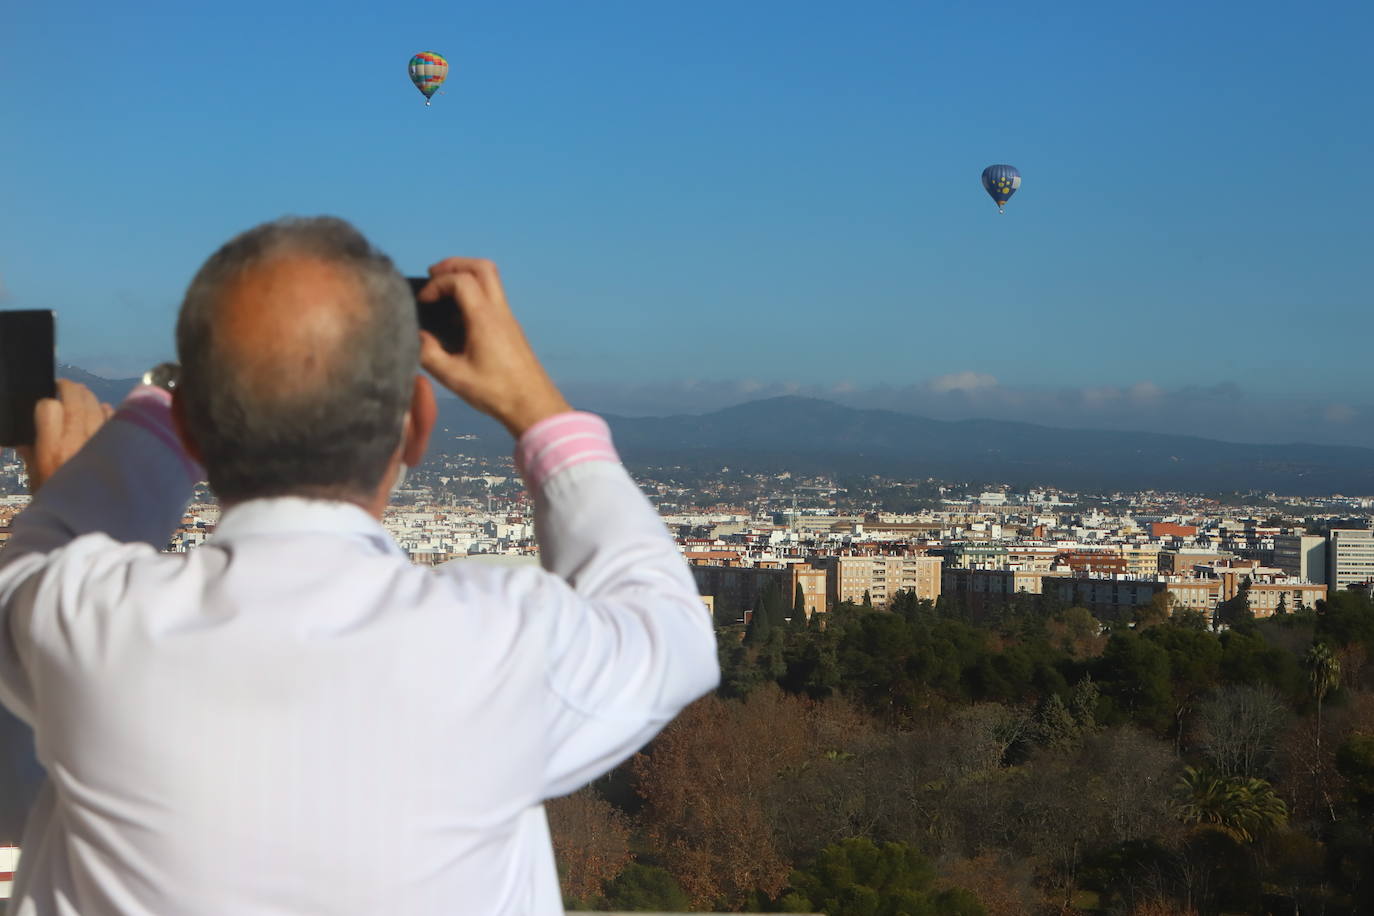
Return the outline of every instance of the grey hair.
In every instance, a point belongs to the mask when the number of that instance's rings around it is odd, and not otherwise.
[[[418,323],[410,289],[389,258],[346,221],[331,217],[288,217],[257,226],[230,240],[206,261],[189,286],[179,314],[175,337],[182,370],[179,392],[188,433],[200,449],[211,488],[225,501],[292,495],[321,498],[367,498],[376,491],[399,444],[418,366]],[[321,378],[304,390],[290,383],[294,366],[281,365],[282,387],[262,383],[232,350],[218,344],[216,312],[226,289],[250,267],[290,256],[313,258],[346,270],[356,279],[365,299],[359,316],[350,316],[342,336],[325,351],[310,354],[321,368]]]

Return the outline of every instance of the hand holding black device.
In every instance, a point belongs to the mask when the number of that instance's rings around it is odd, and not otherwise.
[[[449,296],[441,296],[438,300],[431,302],[421,302],[417,297],[415,301],[421,329],[427,331],[433,335],[447,352],[456,354],[462,351],[464,347],[466,334],[461,307],[455,299]],[[408,277],[407,281],[410,285],[413,296],[418,297],[419,292],[431,281],[429,277]]]
[[[41,398],[56,398],[55,359],[55,314],[48,310],[0,311],[0,446],[11,447],[34,444],[35,435],[35,406]]]

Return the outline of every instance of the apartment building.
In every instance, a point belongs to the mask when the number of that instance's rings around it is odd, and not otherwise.
[[[1327,585],[1293,581],[1286,582],[1252,583],[1249,590],[1248,600],[1251,612],[1256,618],[1271,617],[1276,611],[1281,600],[1284,604],[1286,612],[1291,613],[1303,608],[1310,609],[1315,607],[1316,601],[1325,599],[1327,592]]]
[[[1160,546],[1150,544],[1128,544],[1121,546],[1121,554],[1125,561],[1125,571],[1127,575],[1143,577],[1153,577],[1159,575],[1159,564]]]
[[[1191,576],[1194,566],[1210,564],[1231,557],[1229,553],[1219,551],[1194,549],[1170,550],[1160,550],[1157,559],[1159,575]]]
[[[1332,529],[1329,533],[1327,544],[1327,573],[1326,584],[1334,591],[1374,581],[1374,529]]]
[[[1166,590],[1169,584],[1159,579],[1137,579],[1124,576],[1083,576],[1079,575],[1046,579],[1043,588],[1044,593],[1053,596],[1065,604],[1089,608],[1096,616],[1105,618],[1128,619],[1135,608],[1149,604],[1155,595]]]
[[[946,594],[977,597],[982,596],[1005,596],[1019,593],[1041,594],[1044,582],[1051,578],[1058,578],[1038,571],[999,569],[971,569],[959,567],[952,567],[941,570],[942,592]]]
[[[1302,535],[1278,535],[1274,537],[1274,565],[1285,572],[1290,577],[1317,584],[1325,584],[1327,580],[1327,563],[1326,559],[1327,539],[1321,536],[1301,534]]]
[[[847,601],[858,603],[868,594],[874,607],[886,608],[899,591],[914,592],[918,598],[933,601],[941,594],[941,579],[942,557],[923,555],[867,555],[863,556],[837,556],[824,558],[821,562],[829,572],[829,597],[832,603]]]
[[[711,597],[713,607],[740,613],[757,608],[766,589],[773,583],[778,587],[790,612],[797,586],[801,586],[807,617],[827,610],[828,578],[827,570],[805,563],[790,563],[764,562],[754,565],[706,560],[691,560],[690,567],[700,595]]]

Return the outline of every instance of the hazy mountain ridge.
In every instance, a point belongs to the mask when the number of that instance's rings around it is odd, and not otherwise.
[[[887,410],[854,409],[813,398],[783,397],[744,404],[706,415],[639,419],[610,417],[618,445],[628,460],[668,460],[675,454],[684,459],[713,449],[738,460],[749,455],[817,467],[829,463],[834,470],[962,480],[979,479],[1083,489],[1269,490],[1296,495],[1374,492],[1374,450],[1354,447],[1240,444],[1165,434],[1055,428],[1026,423],[986,420],[941,421]]]
[[[1062,428],[1002,420],[943,421],[890,410],[853,408],[814,398],[784,396],[746,403],[708,413],[649,417],[606,416],[622,454],[630,464],[681,465],[697,468],[726,465],[742,469],[881,474],[894,477],[992,481],[1090,490],[1269,491],[1290,495],[1374,494],[1374,449],[1306,444],[1244,444],[1169,434]],[[454,398],[439,399],[440,416],[432,448],[495,455],[513,450],[504,428]],[[107,380],[66,365],[59,374],[90,385],[101,399],[116,404],[138,380]]]
[[[788,396],[756,401],[705,414],[631,418],[608,415],[620,453],[632,464],[704,466],[723,465],[744,469],[879,474],[911,478],[970,479],[1082,489],[1157,489],[1204,492],[1261,490],[1296,495],[1374,493],[1374,449],[1304,444],[1240,444],[1179,435],[1049,427],[1028,423],[988,420],[942,421],[893,411],[851,408],[818,399]],[[441,426],[479,436],[485,450],[509,449],[509,442],[497,424],[478,416],[459,402],[442,401]]]

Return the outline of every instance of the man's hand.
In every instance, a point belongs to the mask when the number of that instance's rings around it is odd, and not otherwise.
[[[60,378],[57,382],[58,397],[40,399],[35,406],[36,435],[34,444],[16,449],[26,463],[31,493],[36,493],[58,468],[81,449],[113,412],[109,405],[101,404],[86,386]]]
[[[485,260],[453,257],[437,263],[428,269],[432,280],[419,294],[421,301],[432,301],[447,293],[460,303],[466,328],[465,350],[457,354],[448,353],[431,334],[421,331],[421,364],[442,384],[477,409],[501,421],[516,439],[540,420],[571,409],[535,355],[508,304],[495,265]]]

